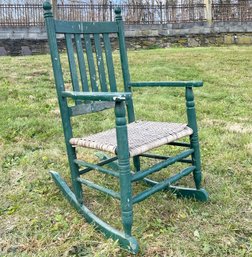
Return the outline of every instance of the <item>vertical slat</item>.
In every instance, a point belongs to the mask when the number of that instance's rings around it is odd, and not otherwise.
[[[88,84],[87,76],[86,71],[86,67],[84,59],[83,50],[81,39],[81,38],[80,34],[75,34],[75,40],[77,53],[79,68],[81,78],[82,88],[84,92],[85,92],[89,91]]]
[[[116,92],[117,90],[115,77],[113,61],[112,55],[112,51],[109,36],[109,34],[105,33],[103,35],[104,46],[105,48],[106,61],[108,70],[108,74],[109,78],[110,88],[111,92]]]
[[[72,82],[74,91],[80,91],[78,79],[77,73],[75,60],[74,57],[74,51],[73,47],[71,34],[65,34],[66,42],[67,52],[69,64],[71,77]]]
[[[98,90],[98,85],[97,83],[95,66],[93,56],[91,43],[90,36],[89,34],[84,34],[84,40],[86,51],[88,63],[90,76],[92,91],[97,92]]]
[[[104,63],[102,53],[100,38],[100,35],[98,34],[94,34],[94,38],[95,48],[96,52],[97,64],[99,75],[100,82],[101,86],[101,90],[104,92],[106,92],[109,90],[107,89],[106,76],[104,67]]]

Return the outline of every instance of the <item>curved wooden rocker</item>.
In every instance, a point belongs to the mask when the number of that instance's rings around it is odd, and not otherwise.
[[[192,87],[201,87],[204,83],[191,81],[165,82],[131,82],[128,67],[128,63],[124,35],[124,29],[120,9],[115,9],[115,22],[76,22],[53,20],[51,3],[45,2],[43,6],[45,19],[58,99],[61,115],[69,164],[71,173],[72,191],[57,172],[51,171],[53,179],[66,198],[87,221],[93,224],[107,236],[117,240],[121,246],[133,253],[138,253],[139,245],[131,233],[133,218],[133,205],[162,190],[170,190],[180,197],[187,197],[202,201],[208,201],[208,194],[201,186],[201,168],[197,126],[193,91]],[[134,112],[131,88],[136,87],[181,87],[185,88],[187,124],[166,122],[136,121]],[[83,185],[104,193],[120,201],[123,231],[119,231],[107,224],[99,218],[85,206],[83,198]],[[104,110],[108,108],[114,108],[116,128],[87,136],[73,135],[71,117]],[[114,177],[119,180],[120,192],[116,192],[83,178],[85,174],[94,170]],[[124,88],[123,92],[118,92],[117,88],[111,44],[111,34],[118,39]],[[62,69],[57,39],[57,34],[61,34],[65,41],[72,87],[72,91],[67,91],[64,83],[70,79],[65,75]],[[86,147],[109,152],[114,155],[110,157],[105,154],[100,154],[100,163],[94,164],[77,158],[76,147]],[[175,175],[158,182],[147,177],[177,162],[187,165]],[[174,156],[166,156],[150,153],[151,150],[164,145],[168,145],[184,149],[180,153]],[[172,185],[192,172],[196,188],[185,188]],[[132,194],[132,184],[138,181],[146,182],[150,187],[134,196]],[[142,170],[140,163],[146,158],[153,158],[160,161],[149,168]],[[189,138],[189,143],[179,141],[185,137]],[[135,168],[134,173],[130,168],[131,159]],[[104,164],[110,167],[105,169]]]
[[[136,239],[133,237],[123,233],[112,227],[108,224],[103,221],[99,218],[91,211],[84,205],[79,203],[75,195],[71,190],[66,183],[57,172],[54,171],[50,171],[51,174],[56,184],[59,188],[63,194],[70,203],[88,222],[92,224],[98,229],[105,234],[108,238],[112,238],[114,240],[118,240],[119,244],[129,251],[133,253],[137,253],[139,249],[139,247]]]

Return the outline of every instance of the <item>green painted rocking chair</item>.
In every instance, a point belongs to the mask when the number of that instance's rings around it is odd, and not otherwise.
[[[133,253],[137,253],[139,249],[138,241],[131,234],[133,219],[133,205],[162,190],[170,190],[178,196],[197,199],[205,202],[208,198],[207,192],[201,188],[201,173],[200,154],[193,91],[192,87],[201,87],[204,83],[191,81],[177,82],[130,82],[127,55],[125,44],[123,23],[120,8],[115,9],[115,22],[76,22],[53,20],[51,3],[45,2],[43,6],[51,57],[63,127],[68,158],[71,172],[72,191],[57,172],[51,171],[52,177],[69,202],[85,217],[87,221],[93,224],[107,236],[117,240],[121,246]],[[171,123],[165,122],[135,121],[131,89],[135,87],[181,87],[185,88],[186,108],[188,120],[186,124]],[[83,199],[83,185],[102,192],[120,201],[123,232],[112,227],[103,221],[87,208]],[[114,108],[115,114],[115,129],[106,131],[83,137],[74,136],[72,130],[71,117],[84,114],[103,110],[109,108]],[[119,179],[120,191],[119,193],[83,178],[83,175],[95,170]],[[65,40],[71,79],[72,91],[65,90],[63,72],[57,42],[57,34],[63,34]],[[124,87],[123,92],[118,92],[115,76],[110,33],[118,40]],[[111,153],[114,157],[109,157],[105,154],[96,165],[77,158],[76,147],[93,148]],[[152,180],[148,176],[177,162],[183,163],[187,166],[176,174],[160,182]],[[184,149],[180,153],[174,156],[164,156],[147,152],[162,145],[172,145]],[[196,188],[185,188],[172,185],[183,177],[188,175],[192,172]],[[145,191],[132,196],[132,184],[138,181],[143,181],[149,185]],[[153,158],[160,161],[149,168],[141,170],[140,159]],[[183,137],[190,137],[190,143],[176,141]],[[130,160],[133,160],[134,172],[130,168]]]

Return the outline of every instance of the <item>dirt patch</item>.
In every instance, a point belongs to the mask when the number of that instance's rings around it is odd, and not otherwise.
[[[227,128],[225,129],[231,132],[244,134],[251,133],[252,133],[252,126],[251,124],[243,123],[249,120],[240,118],[239,120],[244,122],[240,123],[234,123],[226,122],[222,120],[216,119],[205,119],[201,122],[205,125],[208,126],[219,126]]]
[[[207,118],[205,119],[201,122],[207,126],[212,126],[219,125],[217,126],[221,125],[224,126],[222,125],[226,124],[223,120],[215,119],[209,119]]]
[[[245,134],[246,133],[252,133],[252,126],[247,125],[242,123],[235,123],[233,124],[228,124],[226,127],[228,131],[232,132]]]

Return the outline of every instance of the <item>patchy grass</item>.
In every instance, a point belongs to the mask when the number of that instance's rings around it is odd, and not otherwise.
[[[210,194],[210,202],[202,204],[191,200],[178,199],[169,193],[165,192],[158,193],[134,208],[135,219],[133,233],[140,243],[141,251],[137,256],[251,256],[252,230],[251,176],[252,158],[252,121],[251,117],[252,103],[252,81],[251,77],[252,61],[252,47],[220,47],[222,48],[164,49],[129,51],[129,58],[132,81],[163,80],[196,80],[201,79],[205,82],[203,88],[195,89],[204,178],[203,184]],[[75,212],[64,199],[48,174],[49,169],[57,170],[69,181],[69,177],[63,136],[56,98],[49,55],[25,57],[1,57],[0,88],[0,153],[1,165],[0,188],[0,256],[130,256],[130,254],[120,249],[116,243],[105,238]],[[135,107],[138,118],[142,119],[184,121],[184,89],[154,89],[146,88],[134,90]],[[106,220],[118,227],[120,226],[119,210],[117,201],[86,189],[85,194],[88,205]],[[114,126],[113,111],[85,116],[81,123],[75,120],[79,132],[87,134],[93,130],[97,131]],[[102,175],[98,180],[116,188],[118,186],[113,179],[107,179]],[[88,176],[91,179],[97,177],[95,173]],[[143,185],[138,185],[136,190],[142,189]],[[182,183],[191,183],[187,179]],[[88,152],[82,152],[85,157]]]

